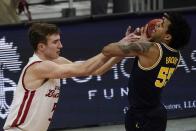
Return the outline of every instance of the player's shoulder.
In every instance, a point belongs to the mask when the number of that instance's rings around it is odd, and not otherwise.
[[[69,64],[73,62],[64,57],[59,57],[56,59],[52,61],[58,64]]]
[[[155,57],[157,54],[157,56],[162,52],[162,48],[160,44],[155,42],[152,43],[154,44],[150,47],[148,51],[142,53],[141,56],[148,57],[148,58]]]
[[[140,64],[142,68],[147,68],[149,69],[156,66],[156,63],[157,65],[162,57],[162,51],[161,47],[159,43],[154,43],[149,50],[149,51],[139,57],[139,64]]]
[[[42,70],[53,68],[54,64],[57,64],[54,62],[49,60],[45,60],[43,61],[37,62],[28,67],[29,69],[30,70],[38,72]]]

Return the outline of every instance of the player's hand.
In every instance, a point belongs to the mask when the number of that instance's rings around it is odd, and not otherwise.
[[[132,32],[132,27],[130,26],[129,25],[126,31],[125,36],[127,36],[134,33],[136,35],[141,35],[141,32],[139,27],[138,27],[133,31]]]
[[[125,36],[127,36],[131,33],[132,33],[131,29],[131,25],[130,27],[129,25],[126,31]]]
[[[140,39],[140,36],[137,35],[133,33],[131,33],[127,36],[126,36],[119,41],[120,43],[127,44],[134,42]]]
[[[146,24],[143,28],[142,26],[140,31],[141,31],[140,39],[138,40],[145,41],[150,41],[151,38],[149,37],[147,37],[147,32],[148,24]]]
[[[151,37],[150,39],[147,35],[147,30],[148,24],[144,25],[146,26],[140,28],[140,34],[141,34],[139,39],[136,41],[134,42],[140,43],[144,43],[142,44],[146,43],[144,44],[150,44],[153,42],[150,42]]]
[[[123,38],[118,42],[126,44],[124,43],[128,43],[127,44],[138,40],[139,38],[140,40],[140,35],[138,35],[138,32],[140,32],[140,28],[136,28],[133,32],[132,29],[132,28],[130,25],[127,29],[126,33],[124,38]]]

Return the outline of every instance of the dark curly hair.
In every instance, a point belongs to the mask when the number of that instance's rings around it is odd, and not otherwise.
[[[171,23],[168,28],[168,29],[167,33],[171,34],[172,38],[169,44],[170,46],[171,47],[175,49],[180,49],[186,45],[188,44],[190,37],[191,33],[191,29],[189,25],[185,19],[185,18],[182,17],[179,13],[175,12],[166,12],[168,13],[164,13],[164,17],[168,19]]]

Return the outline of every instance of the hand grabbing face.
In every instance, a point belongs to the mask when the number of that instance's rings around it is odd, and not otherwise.
[[[152,33],[154,33],[156,31],[156,27],[159,21],[160,22],[163,20],[159,19],[154,19],[150,21],[146,24],[148,24],[146,32],[147,37],[150,38]]]

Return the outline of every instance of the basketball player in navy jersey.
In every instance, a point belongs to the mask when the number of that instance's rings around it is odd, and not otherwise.
[[[161,94],[167,83],[175,71],[180,60],[180,54],[179,50],[187,44],[189,40],[191,31],[189,26],[184,18],[178,14],[173,12],[169,13],[165,13],[163,17],[157,21],[154,30],[148,34],[147,32],[148,24],[143,28],[141,28],[141,32],[139,40],[133,41],[129,41],[129,37],[135,37],[133,33],[127,35],[126,42],[121,43],[121,41],[117,43],[112,43],[108,45],[103,48],[102,53],[106,56],[113,57],[117,56],[124,57],[135,56],[135,59],[131,74],[128,85],[129,89],[128,99],[129,101],[129,110],[126,115],[125,121],[125,125],[126,131],[166,131],[167,115],[166,110],[164,106],[161,102]],[[147,37],[147,34],[150,35],[150,38]]]

